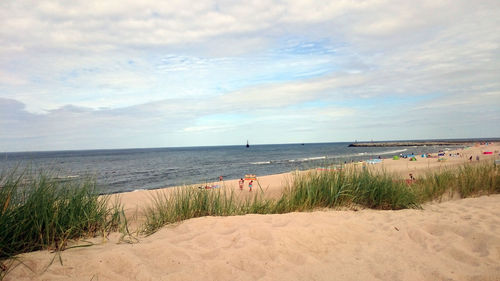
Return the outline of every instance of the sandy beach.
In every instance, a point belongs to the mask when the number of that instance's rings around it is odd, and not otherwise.
[[[499,159],[500,144],[494,143],[487,145],[481,145],[477,144],[463,149],[449,150],[443,151],[446,156],[437,158],[437,153],[433,154],[434,158],[422,158],[421,155],[415,155],[416,161],[410,161],[407,159],[393,160],[391,156],[384,158],[379,164],[356,163],[350,163],[345,166],[359,168],[365,167],[380,172],[384,171],[395,174],[404,179],[409,178],[410,173],[415,177],[423,176],[429,172],[433,172],[455,167],[465,164],[477,164],[483,161],[491,161],[494,159]],[[243,198],[247,198],[261,193],[268,198],[277,198],[282,194],[283,188],[285,188],[293,183],[294,176],[297,172],[286,173],[262,176],[257,176],[258,181],[254,185],[253,190],[250,194],[248,186],[249,181],[245,181],[243,190],[240,193],[239,184],[239,179],[233,179],[209,183],[209,185],[218,185],[225,189],[235,191],[238,196]],[[139,190],[132,192],[121,193],[112,195],[112,200],[119,199],[124,205],[128,215],[136,214],[140,217],[141,211],[145,206],[151,202],[152,197],[160,193],[168,193],[179,187],[172,187],[154,190]],[[497,152],[491,155],[486,155],[482,153],[486,151]],[[439,158],[444,158],[446,161],[439,161]],[[197,186],[203,186],[204,184],[194,185]],[[470,157],[472,157],[473,161],[469,161]],[[480,161],[475,160],[478,156]]]
[[[500,194],[423,205],[423,210],[386,211],[363,209],[358,211],[322,210],[311,212],[274,215],[251,215],[227,217],[205,217],[193,219],[165,227],[148,237],[138,237],[138,242],[131,244],[120,242],[120,234],[114,232],[107,239],[95,238],[90,240],[97,244],[90,247],[74,248],[61,252],[61,264],[53,252],[41,251],[20,255],[24,265],[20,264],[7,275],[5,280],[500,280]],[[418,156],[416,161],[384,159],[380,164],[354,164],[395,173],[405,179],[411,172],[416,178],[428,172],[468,163],[472,155],[472,164],[482,161],[497,159],[500,146],[492,144],[445,152],[446,161]],[[237,180],[226,180],[218,184],[242,197],[261,192],[270,197],[277,197],[293,179],[293,173],[257,177],[259,185],[250,193],[246,182],[243,191],[239,190]],[[173,188],[163,190],[139,191],[113,195],[120,198],[128,216],[136,215],[139,219],[142,208],[150,203],[150,199],[158,192],[172,192]],[[484,151],[494,151],[493,155],[483,155]]]
[[[142,280],[232,281],[237,280],[319,281],[342,280],[371,281],[500,281],[500,0],[472,1],[400,1],[396,0],[326,1],[299,0],[285,1],[130,1],[62,0],[22,1],[0,1],[0,281],[53,280],[111,281]]]

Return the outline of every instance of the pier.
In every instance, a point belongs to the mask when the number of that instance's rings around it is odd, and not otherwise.
[[[400,141],[378,142],[360,142],[352,143],[347,146],[352,147],[385,147],[406,146],[442,146],[459,145],[463,145],[476,143],[479,141],[469,140],[460,140],[458,141]],[[479,142],[489,142],[491,141],[485,140]]]

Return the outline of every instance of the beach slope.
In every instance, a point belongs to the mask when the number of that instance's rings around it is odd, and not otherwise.
[[[91,247],[70,249],[61,253],[62,266],[56,258],[53,264],[45,269],[55,255],[46,251],[42,251],[21,255],[22,260],[26,266],[20,265],[7,275],[6,280],[340,280],[500,280],[500,195],[493,195],[424,205],[422,210],[381,211],[377,210],[345,211],[321,211],[275,215],[252,215],[228,217],[204,217],[189,220],[176,225],[166,227],[136,244],[117,243],[119,235],[111,236],[109,241]]]

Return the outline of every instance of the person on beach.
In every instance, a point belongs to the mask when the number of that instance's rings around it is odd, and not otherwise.
[[[223,176],[219,176],[219,181],[223,181]]]
[[[242,190],[244,185],[244,181],[241,177],[239,181],[239,186],[240,190]]]
[[[252,191],[253,181],[252,179],[249,183],[249,191]]]

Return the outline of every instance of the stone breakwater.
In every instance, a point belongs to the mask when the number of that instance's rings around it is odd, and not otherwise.
[[[406,146],[441,146],[458,145],[462,145],[473,144],[475,141],[415,141],[401,142],[358,142],[349,144],[349,147],[383,147]],[[484,141],[487,142],[489,141]]]

